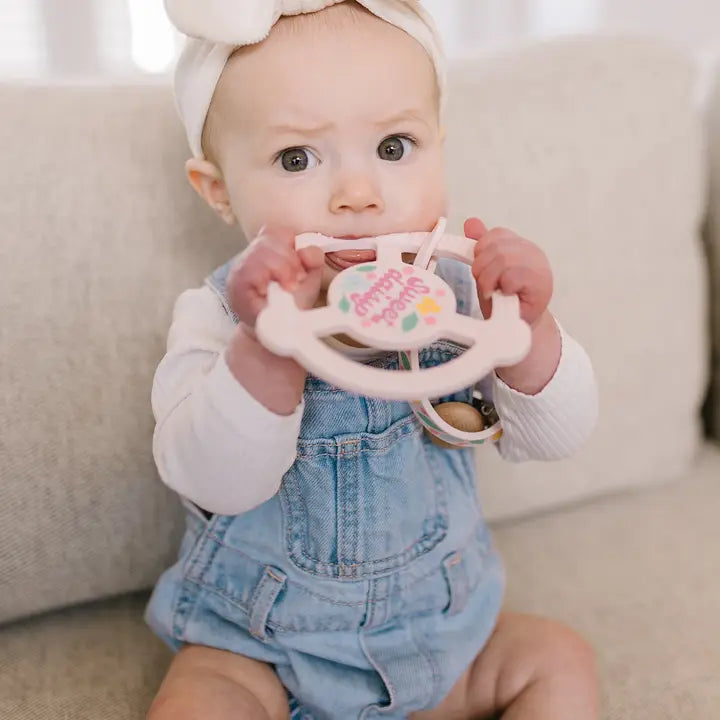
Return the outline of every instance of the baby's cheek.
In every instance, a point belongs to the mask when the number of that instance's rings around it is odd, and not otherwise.
[[[414,226],[421,227],[428,231],[433,230],[439,217],[443,216],[447,216],[447,205],[444,195],[433,192],[429,192],[423,196],[420,204],[417,209],[418,215]]]
[[[446,212],[447,208],[447,192],[444,171],[440,170],[429,174],[425,179],[424,185],[425,191],[425,205],[429,208],[436,214],[442,214]]]
[[[440,216],[447,215],[447,204],[444,178],[441,171],[433,172],[427,169],[423,174],[418,173],[413,179],[412,190],[408,188],[410,192],[407,198],[412,216],[408,225],[415,228],[422,227],[427,230],[431,230]]]
[[[250,175],[238,189],[233,206],[237,204],[242,227],[249,239],[254,238],[263,226],[270,225],[286,227],[291,229],[313,227],[307,223],[307,216],[309,212],[307,199],[299,191],[289,192],[282,183],[270,182],[262,176],[255,183]]]

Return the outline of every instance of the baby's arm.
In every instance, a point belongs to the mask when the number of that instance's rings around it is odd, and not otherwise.
[[[485,394],[492,394],[505,433],[497,446],[501,455],[510,461],[553,460],[573,455],[586,442],[595,426],[598,412],[597,390],[592,366],[586,352],[577,342],[561,329],[548,309],[553,287],[552,273],[546,256],[538,246],[504,228],[495,228],[488,231],[480,220],[473,218],[465,223],[466,236],[477,239],[472,274],[476,281],[477,293],[473,293],[474,315],[488,317],[491,311],[490,296],[497,290],[519,296],[521,315],[532,328],[532,347],[527,357],[514,367],[498,368],[484,388]]]
[[[498,444],[498,450],[504,459],[514,462],[534,460],[555,460],[571,456],[583,446],[590,436],[597,422],[598,408],[598,394],[592,365],[587,354],[581,345],[560,327],[561,354],[559,363],[552,378],[538,394],[530,395],[513,389],[496,374],[491,379],[491,393],[504,430],[503,436]]]
[[[210,512],[229,515],[240,514],[261,504],[278,492],[282,477],[294,461],[303,407],[282,369],[262,362],[268,359],[253,353],[251,341],[247,343],[246,367],[249,377],[262,365],[264,383],[251,385],[251,392],[234,376],[229,366],[228,356],[243,349],[242,331],[234,325],[209,287],[184,292],[176,303],[165,356],[156,371],[152,391],[152,405],[157,424],[153,441],[153,454],[162,480],[182,496]],[[275,412],[262,403],[263,387],[279,409]],[[283,404],[289,412],[279,410]]]
[[[316,247],[294,252],[294,235],[278,228],[262,231],[233,266],[228,278],[228,296],[231,307],[241,322],[235,326],[214,294],[207,288],[185,292],[176,303],[167,352],[156,373],[151,399],[157,424],[154,439],[154,457],[163,481],[184,497],[210,512],[228,515],[241,514],[265,502],[278,492],[282,478],[294,461],[303,408],[302,398],[306,372],[296,362],[269,353],[255,338],[253,328],[257,314],[264,305],[269,282],[277,281],[293,292],[299,307],[310,307],[316,300],[320,286],[324,256]]]

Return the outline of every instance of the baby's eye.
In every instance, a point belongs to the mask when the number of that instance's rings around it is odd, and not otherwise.
[[[288,172],[298,173],[316,167],[319,163],[318,159],[312,151],[307,148],[289,148],[281,153],[278,157],[278,160],[281,164],[283,169]]]
[[[391,136],[383,140],[378,147],[378,155],[382,160],[391,161],[398,161],[411,152],[415,145],[414,141],[407,137],[406,136]]]

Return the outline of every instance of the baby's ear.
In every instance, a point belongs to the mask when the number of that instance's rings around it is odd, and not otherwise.
[[[196,191],[221,218],[225,222],[229,225],[236,225],[237,219],[231,205],[230,199],[224,179],[218,167],[209,161],[191,157],[186,163],[186,174],[191,185]]]

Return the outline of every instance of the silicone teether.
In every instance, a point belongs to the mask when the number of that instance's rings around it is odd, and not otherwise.
[[[497,366],[515,364],[528,353],[531,340],[529,326],[519,317],[519,298],[496,293],[493,298],[493,316],[486,321],[457,314],[453,290],[429,269],[403,262],[402,253],[417,254],[429,239],[439,239],[428,232],[390,235],[353,241],[335,239],[313,234],[300,235],[296,240],[297,249],[315,244],[327,253],[342,250],[375,250],[377,260],[353,266],[339,273],[328,288],[328,307],[302,311],[298,309],[291,295],[274,282],[268,289],[268,303],[257,319],[256,332],[261,342],[276,354],[293,357],[311,372],[329,382],[350,392],[393,400],[408,400],[442,396],[473,385]],[[413,367],[409,361],[402,364],[408,372],[393,372],[356,363],[330,348],[321,338],[342,333],[367,346],[410,353],[446,337],[470,348],[461,356],[443,365],[428,369]],[[429,261],[436,257],[448,257],[471,265],[475,240],[451,235],[441,235]]]

